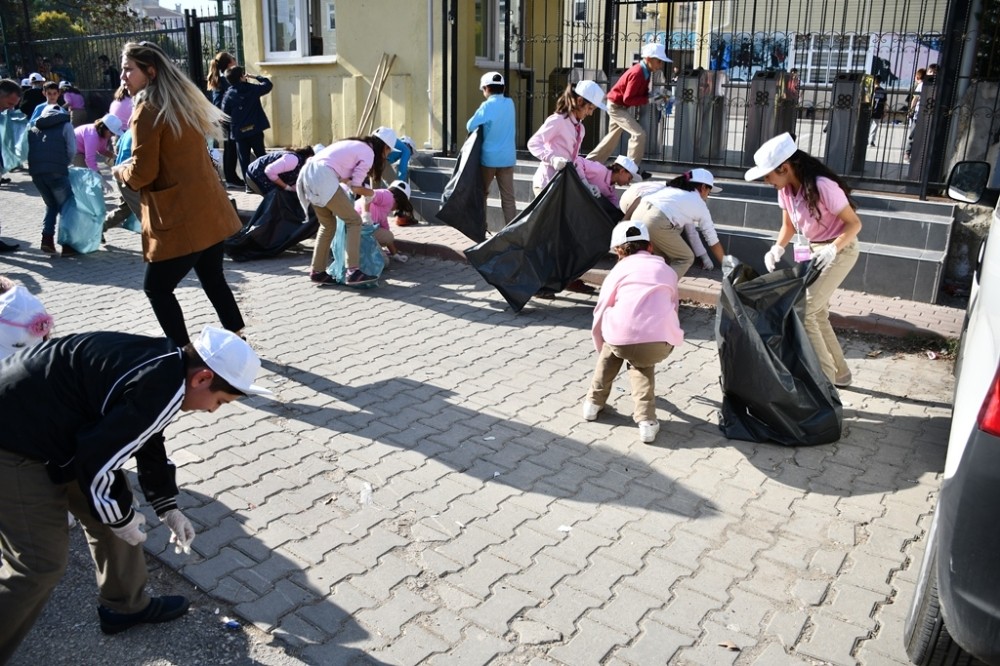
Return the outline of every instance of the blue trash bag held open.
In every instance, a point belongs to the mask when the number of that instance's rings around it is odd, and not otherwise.
[[[374,239],[375,225],[362,225],[361,230],[360,259],[360,268],[363,273],[376,278],[380,276],[385,267],[385,259],[378,242]],[[343,284],[346,280],[346,226],[342,219],[337,218],[337,228],[331,243],[331,261],[327,270],[335,282]]]
[[[73,196],[65,202],[61,209],[58,230],[58,244],[69,246],[80,253],[89,253],[99,249],[106,209],[103,191],[103,181],[100,175],[88,168],[78,167],[69,167],[69,175]]]
[[[28,160],[28,117],[19,111],[13,110],[0,115],[0,157],[2,157],[2,164],[0,164],[0,173],[5,173],[21,165]]]

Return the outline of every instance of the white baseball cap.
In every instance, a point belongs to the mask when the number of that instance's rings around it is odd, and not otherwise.
[[[707,185],[711,187],[711,193],[718,193],[722,191],[722,188],[714,185],[714,177],[712,173],[705,169],[699,168],[690,170],[689,180],[695,183]]]
[[[635,177],[639,178],[639,170],[637,165],[633,159],[625,155],[618,155],[614,161],[614,164],[621,166]]]
[[[498,72],[492,71],[483,74],[480,80],[480,89],[492,85],[497,85],[504,86],[505,84],[504,77]]]
[[[398,138],[401,141],[408,146],[409,146],[412,152],[416,152],[416,146],[414,141],[409,135],[404,135]]]
[[[46,78],[39,73],[35,72],[29,75],[28,79],[30,83],[44,82]]]
[[[652,57],[667,63],[672,63],[671,59],[667,57],[664,46],[659,43],[646,43],[641,50],[641,58]]]
[[[762,178],[773,171],[795,153],[799,149],[789,133],[786,132],[767,141],[755,152],[754,157],[755,166],[749,169],[745,174],[745,181],[752,181]]]
[[[383,143],[391,149],[395,147],[397,136],[396,132],[391,128],[382,126],[377,128],[373,131],[371,136],[373,136],[383,141]]]
[[[123,132],[122,122],[121,119],[110,113],[103,116],[101,120],[103,123],[111,132],[117,136],[121,136]]]
[[[606,111],[605,96],[604,91],[599,84],[591,80],[581,80],[574,88],[575,93],[593,104],[600,109]]]
[[[215,327],[205,326],[197,340],[193,342],[193,347],[213,372],[221,377],[236,389],[246,394],[270,397],[274,393],[253,383],[261,366],[260,360],[247,342],[233,332]]]
[[[389,189],[397,189],[404,193],[407,198],[409,199],[411,195],[411,188],[409,184],[404,181],[400,180],[395,180],[389,185]]]
[[[319,152],[325,148],[325,145],[321,143],[318,143],[311,147],[313,148],[314,154]]]
[[[41,342],[52,330],[53,320],[39,299],[22,286],[17,285],[0,295],[0,360],[22,349]]]
[[[613,228],[611,239],[611,250],[627,242],[636,241],[650,241],[649,231],[645,224],[639,221],[631,220],[626,220],[619,223]]]
[[[30,78],[23,78],[20,85],[23,87],[29,87],[31,86],[31,82]]]

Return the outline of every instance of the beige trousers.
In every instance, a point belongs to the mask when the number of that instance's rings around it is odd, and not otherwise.
[[[682,236],[682,227],[675,226],[663,212],[651,203],[645,201],[641,201],[633,214],[631,219],[643,222],[649,230],[654,254],[663,257],[676,273],[679,279],[684,276],[693,264],[695,259],[694,253]]]
[[[824,373],[831,382],[849,372],[843,352],[829,320],[829,300],[858,260],[859,253],[858,242],[854,240],[839,252],[831,264],[807,290],[807,296],[804,326],[808,337],[814,348]],[[814,254],[828,243],[810,244]]]
[[[635,117],[629,107],[621,106],[608,101],[608,109],[609,125],[608,132],[597,146],[587,155],[587,159],[605,163],[617,147],[621,133],[625,130],[630,136],[627,152],[629,157],[639,164],[644,156],[644,143],[646,136],[645,130]]]
[[[655,365],[668,357],[673,350],[673,346],[665,342],[642,343],[618,346],[605,342],[599,355],[587,400],[602,408],[607,402],[614,380],[625,360],[630,364],[628,369],[634,403],[633,420],[637,423],[656,420],[655,391]]]
[[[320,226],[316,239],[311,264],[311,271],[315,273],[326,271],[330,263],[331,245],[336,228],[336,221],[338,217],[345,222],[346,228],[347,268],[352,269],[359,266],[361,230],[361,218],[346,193],[340,187],[324,206],[313,206]]]

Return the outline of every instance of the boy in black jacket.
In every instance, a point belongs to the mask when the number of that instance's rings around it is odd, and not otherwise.
[[[67,510],[77,517],[85,529],[98,576],[100,626],[105,633],[117,633],[140,623],[165,622],[184,615],[190,602],[182,596],[149,597],[145,590],[147,573],[143,551],[145,516],[132,508],[133,497],[122,466],[132,457],[136,459],[139,483],[159,519],[168,526],[178,549],[188,553],[195,534],[193,526],[176,505],[175,467],[166,456],[163,431],[179,411],[211,411],[243,395],[271,395],[253,383],[261,362],[245,341],[229,331],[206,326],[198,340],[180,349],[171,340],[111,332],[84,333],[50,340],[16,353],[0,363],[0,495],[0,663],[6,663],[29,631],[64,572],[68,556]]]

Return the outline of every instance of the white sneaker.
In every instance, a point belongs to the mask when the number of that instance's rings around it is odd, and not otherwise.
[[[654,441],[659,430],[659,425],[658,421],[643,421],[638,424],[639,429],[640,439],[643,443],[649,443]]]
[[[408,260],[408,256],[402,253],[398,252],[395,254],[391,255],[391,258],[401,263],[406,263]]]
[[[852,382],[852,373],[848,370],[845,375],[840,375],[835,378],[834,385],[839,388],[845,388],[850,386]]]
[[[602,408],[588,400],[585,400],[582,405],[582,410],[583,418],[588,421],[593,421],[597,419],[598,415]]]

